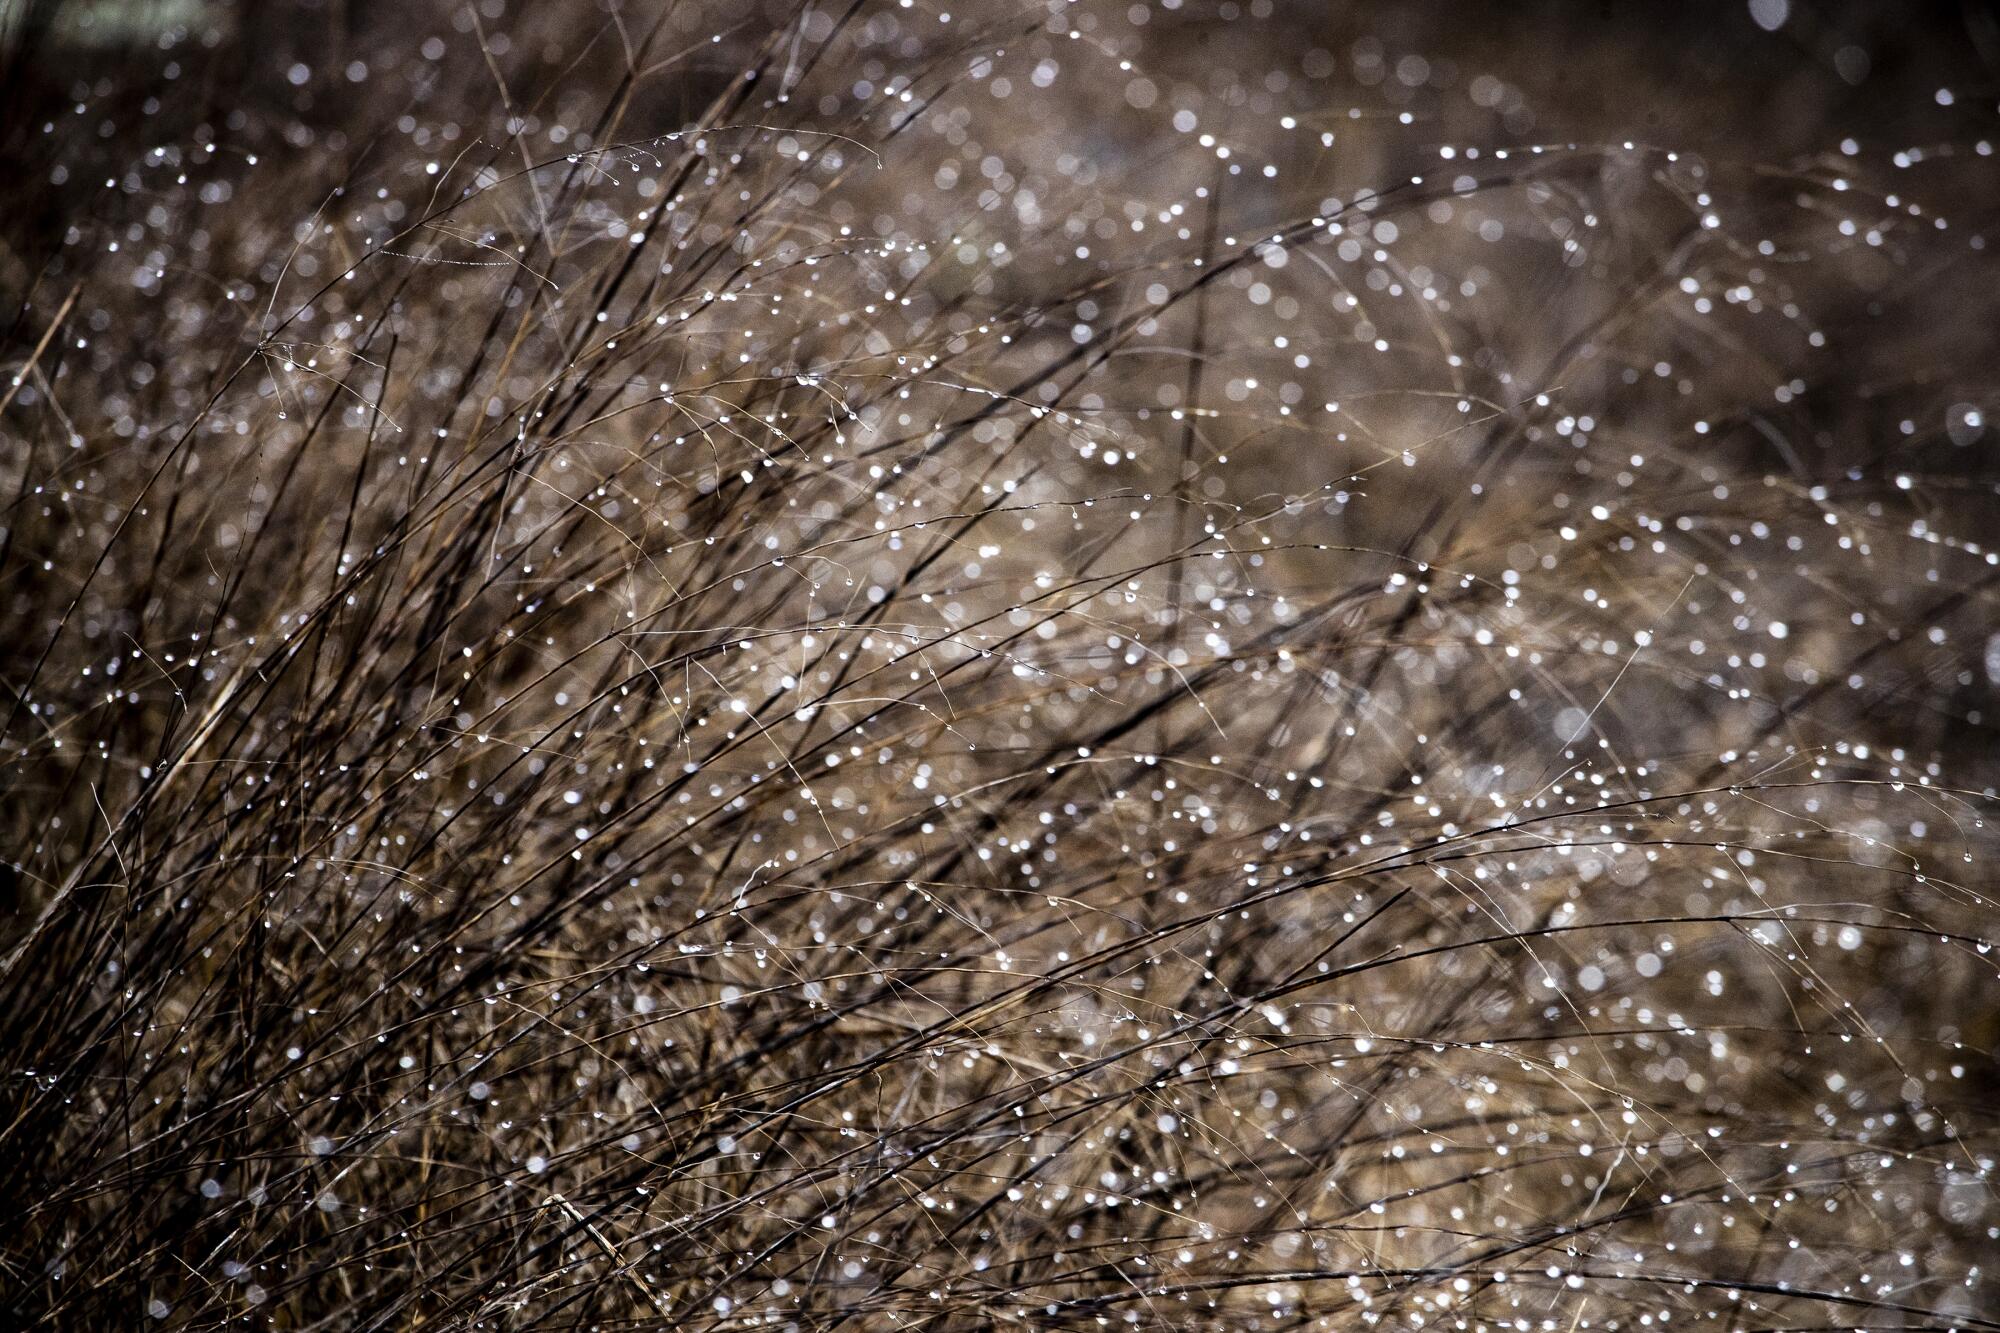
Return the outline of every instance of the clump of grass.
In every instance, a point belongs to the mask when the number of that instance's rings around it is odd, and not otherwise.
[[[246,8],[106,53],[32,5],[46,103],[18,134],[4,401],[5,782],[11,913],[0,927],[0,1295],[16,1327],[1333,1328],[1994,1327],[1990,694],[2000,666],[1992,625],[1986,140],[1819,145],[1791,160],[1620,140],[1541,143],[1521,89],[1376,40],[1299,49],[1283,13],[1189,6],[804,7],[731,25],[720,8],[608,6],[597,19],[469,5],[416,32],[395,16]]]

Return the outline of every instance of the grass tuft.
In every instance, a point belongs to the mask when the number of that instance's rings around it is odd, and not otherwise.
[[[0,275],[0,1301],[8,1328],[357,1329],[1999,1329],[1993,768],[1996,594],[1991,126],[1953,34],[1759,0],[1724,23],[1726,81],[1697,82],[1714,37],[1664,10],[1581,25],[1560,5],[1454,21],[1422,9],[1219,3],[728,5],[129,5],[22,1],[0,8],[9,101]],[[1619,89],[1666,118],[1643,136]]]

